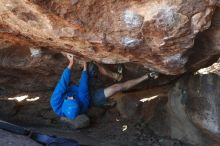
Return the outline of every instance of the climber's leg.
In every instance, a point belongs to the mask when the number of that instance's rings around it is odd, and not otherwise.
[[[118,92],[123,91],[125,91],[140,83],[145,80],[148,79],[148,75],[147,74],[139,78],[127,81],[123,83],[121,83],[115,84],[106,88],[101,88],[97,90],[93,91],[91,91],[91,99],[92,105],[97,106],[102,106],[106,104],[106,99],[111,96]]]
[[[131,88],[145,80],[149,78],[148,74],[145,74],[145,75],[139,78],[127,81],[123,83],[121,83],[115,84],[111,86],[104,89],[104,94],[106,98],[110,97],[116,93],[121,91],[125,91]]]
[[[109,70],[102,65],[97,63],[95,64],[98,66],[99,72],[103,75],[107,76],[117,81],[120,81],[122,78],[123,77],[122,74],[116,73]]]

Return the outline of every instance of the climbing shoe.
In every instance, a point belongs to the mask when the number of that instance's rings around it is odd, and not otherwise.
[[[89,62],[87,69],[88,74],[89,78],[97,78],[98,76],[99,71],[98,73],[98,68],[94,63],[90,62]]]

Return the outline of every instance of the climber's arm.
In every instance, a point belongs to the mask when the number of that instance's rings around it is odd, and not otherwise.
[[[60,116],[63,116],[62,110],[61,110],[64,99],[64,96],[70,82],[71,78],[71,69],[73,66],[74,65],[73,56],[72,54],[66,53],[64,54],[64,51],[63,54],[68,58],[69,62],[69,63],[67,67],[64,71],[52,95],[50,103],[52,108],[54,112]]]
[[[87,68],[87,64],[86,61],[84,64],[84,68],[82,73],[81,76],[79,87],[79,99],[82,104],[82,112],[86,112],[89,106],[89,90],[88,83],[89,85],[88,79]]]
[[[52,108],[54,112],[60,116],[62,116],[63,115],[62,110],[61,110],[64,99],[64,96],[69,84],[71,77],[71,71],[68,66],[64,71],[54,91],[51,98],[50,103]]]

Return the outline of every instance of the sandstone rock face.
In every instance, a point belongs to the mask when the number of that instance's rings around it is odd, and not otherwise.
[[[220,79],[218,75],[212,74],[208,74],[210,75],[198,75],[191,79],[190,80],[188,84],[188,98],[186,104],[186,112],[192,121],[193,124],[204,133],[211,139],[214,140],[220,144],[220,114],[220,97],[219,99],[220,94],[219,89]]]
[[[219,145],[220,143],[219,138],[220,140],[220,123],[219,119],[220,113],[219,107],[220,102],[219,95],[220,97],[219,88],[220,79],[218,75],[212,74],[208,74],[206,75],[197,75],[183,78],[176,83],[175,87],[171,90],[167,106],[162,111],[164,112],[162,117],[156,116],[154,120],[157,124],[151,123],[154,130],[159,134],[165,136],[169,135],[173,138],[178,139],[191,144],[196,145]],[[162,125],[158,126],[162,121]]]
[[[95,61],[109,64],[113,64],[129,62],[133,62],[166,74],[180,74],[186,71],[185,65],[188,61],[189,54],[197,53],[192,50],[195,38],[198,33],[208,29],[211,23],[212,16],[217,5],[217,1],[213,0],[208,0],[204,1],[198,0],[190,1],[180,0],[176,1],[170,0],[163,0],[138,1],[136,0],[122,1],[113,0],[107,1],[92,0],[80,1],[65,0],[61,1],[26,0],[22,1],[14,0],[0,0],[0,32],[1,48],[7,48],[13,46],[18,46],[30,48],[48,48],[54,51],[66,51],[71,52],[80,57]],[[32,50],[32,56],[39,53]]]
[[[33,93],[34,92],[41,92],[41,96],[43,100],[48,100],[44,104],[34,103],[34,110],[28,110],[31,105],[21,106],[23,105],[11,103],[7,108],[0,108],[4,116],[8,118],[18,112],[15,118],[29,123],[36,124],[40,122],[47,124],[51,124],[53,120],[57,118],[50,110],[49,103],[50,93],[56,84],[63,69],[67,63],[64,57],[60,55],[60,51],[65,51],[73,53],[79,58],[90,60],[106,64],[116,64],[125,63],[126,73],[132,72],[138,76],[145,73],[146,69],[152,70],[169,75],[180,75],[186,72],[197,70],[214,62],[220,57],[220,3],[216,0],[102,0],[61,0],[0,0],[0,95],[1,99],[5,95],[16,95],[21,91]],[[219,77],[213,75],[196,76],[185,78],[178,82],[170,94],[167,106],[161,112],[159,116],[153,116],[157,108],[164,104],[168,99],[162,94],[159,98],[145,102],[142,106],[147,112],[140,113],[139,108],[136,104],[141,97],[136,98],[134,103],[135,93],[128,96],[123,97],[117,107],[121,115],[127,118],[133,117],[139,113],[143,117],[148,121],[153,117],[157,118],[153,123],[159,122],[160,128],[152,126],[159,134],[172,137],[193,144],[208,145],[219,144],[220,134],[219,129],[219,93],[218,91]],[[74,69],[74,81],[78,81],[80,74],[80,67],[77,63]],[[162,81],[160,77],[157,84],[168,81]],[[126,80],[133,78],[132,76],[126,76]],[[9,105],[2,100],[1,105]],[[105,85],[113,84],[113,80]],[[42,121],[47,116],[48,120]],[[35,119],[29,115],[35,116]]]
[[[212,60],[211,58],[213,58],[214,59],[219,57],[220,43],[220,23],[219,25],[220,17],[220,9],[218,8],[217,8],[214,15],[212,20],[212,24],[210,28],[197,36],[194,47],[192,49],[195,53],[190,54],[189,56],[189,60],[186,65],[187,70],[195,70],[193,71],[200,69],[201,67],[205,67],[209,64],[210,64]]]

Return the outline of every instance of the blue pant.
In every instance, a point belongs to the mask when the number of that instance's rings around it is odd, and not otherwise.
[[[94,91],[91,91],[91,104],[94,106],[103,106],[106,102],[106,97],[104,93],[104,88],[101,88]]]

